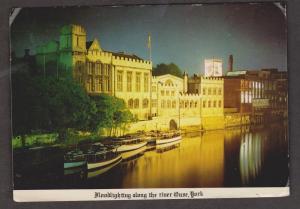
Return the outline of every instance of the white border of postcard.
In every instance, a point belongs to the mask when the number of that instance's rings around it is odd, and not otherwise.
[[[289,195],[289,187],[263,187],[259,188],[246,187],[242,188],[186,188],[154,189],[72,189],[50,190],[13,190],[14,201],[19,202],[35,202],[58,201],[94,201],[101,200],[105,201],[110,200],[148,200],[171,199],[198,199],[221,198],[247,198],[270,197],[283,197]]]

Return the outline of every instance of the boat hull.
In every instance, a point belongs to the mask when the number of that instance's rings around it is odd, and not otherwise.
[[[156,144],[162,144],[171,143],[182,139],[182,137],[181,136],[177,136],[169,139],[158,139],[156,140]]]
[[[93,178],[98,176],[108,171],[117,165],[122,161],[122,158],[120,158],[120,159],[107,166],[97,169],[89,170],[87,176],[87,178]]]
[[[88,162],[87,165],[88,170],[95,169],[108,166],[109,165],[121,160],[122,159],[121,155],[120,155],[116,156],[116,157],[112,159],[107,161],[101,162],[92,163]]]
[[[138,149],[144,146],[146,146],[147,142],[140,142],[142,143],[127,145],[122,145],[117,148],[117,152],[125,152]]]
[[[130,151],[121,153],[122,159],[125,160],[129,159],[145,151],[146,151],[147,147],[146,149],[146,146],[143,146],[143,147]]]
[[[65,162],[64,165],[64,169],[70,169],[84,166],[86,163],[86,161],[80,161],[76,162]]]

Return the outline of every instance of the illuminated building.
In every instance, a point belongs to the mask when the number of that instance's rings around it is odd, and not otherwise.
[[[215,76],[222,76],[222,65],[223,63],[221,59],[217,59],[213,58],[214,59],[205,59],[204,62],[205,75],[206,77]]]

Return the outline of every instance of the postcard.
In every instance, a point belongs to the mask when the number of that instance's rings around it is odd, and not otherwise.
[[[12,100],[12,130],[14,200],[20,202],[48,201],[190,199],[209,198],[279,197],[289,195],[288,110],[287,39],[286,5],[282,3],[263,3],[159,5],[103,6],[23,8],[12,8],[10,20]]]

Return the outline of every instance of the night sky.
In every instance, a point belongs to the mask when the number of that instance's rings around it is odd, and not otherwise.
[[[272,4],[217,4],[215,5],[201,5],[144,6],[110,7],[79,7],[57,8],[23,8],[12,25],[11,32],[11,47],[17,56],[23,56],[25,47],[31,49],[31,54],[34,54],[34,48],[38,45],[53,39],[58,40],[60,28],[66,24],[80,24],[86,28],[88,39],[98,38],[102,49],[112,51],[123,51],[130,54],[135,54],[146,59],[150,58],[147,47],[148,32],[152,36],[152,59],[155,65],[159,63],[168,63],[173,62],[190,74],[204,72],[204,58],[223,58],[223,71],[226,72],[228,56],[233,53],[235,70],[270,68],[277,68],[281,70],[287,70],[287,53],[286,20],[279,8]]]

